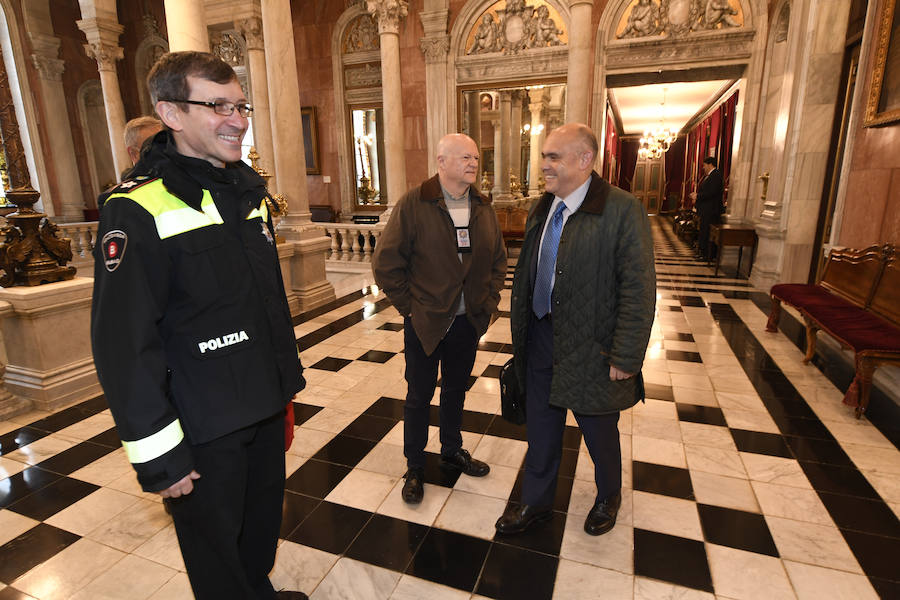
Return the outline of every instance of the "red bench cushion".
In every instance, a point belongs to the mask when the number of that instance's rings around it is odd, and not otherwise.
[[[800,308],[830,333],[850,346],[855,352],[872,351],[892,352],[900,354],[900,330],[887,321],[860,308],[852,306],[848,307],[821,305],[807,305]]]
[[[797,308],[804,308],[810,306],[826,306],[854,308],[853,304],[825,290],[820,285],[800,284],[778,284],[771,287],[771,295]]]

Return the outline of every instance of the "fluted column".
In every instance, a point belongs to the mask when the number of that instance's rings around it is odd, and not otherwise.
[[[593,0],[570,0],[571,25],[569,31],[569,50],[566,95],[566,122],[588,123],[588,110],[592,61],[591,57],[592,41],[591,33]]]
[[[385,146],[387,178],[388,213],[405,192],[407,187],[405,162],[404,135],[399,52],[399,30],[400,22],[408,13],[408,4],[406,0],[367,0],[367,11],[377,19],[380,37],[380,44]]]
[[[165,0],[164,5],[165,10],[167,34],[170,51],[193,51],[210,52],[210,46],[203,0]]]
[[[123,59],[123,49],[117,45],[119,37],[124,30],[123,26],[114,21],[99,18],[77,20],[78,27],[85,33],[88,43],[84,45],[87,55],[96,60],[100,76],[110,142],[117,178],[124,169],[131,167],[131,163],[124,145],[123,135],[125,122],[125,114],[116,69],[116,61]]]
[[[420,16],[426,36],[421,39],[420,46],[425,56],[426,95],[426,127],[429,174],[437,171],[436,156],[437,144],[441,137],[448,133],[447,76],[447,58],[449,50],[449,37],[447,33],[448,10],[441,10],[421,13]]]
[[[254,145],[260,157],[260,166],[272,176],[268,182],[273,191],[277,186],[271,118],[268,95],[268,85],[262,20],[258,17],[252,17],[236,22],[236,27],[244,36],[246,43],[251,85],[251,101],[254,109],[253,116],[253,129]]]
[[[289,213],[279,223],[278,230],[288,242],[279,245],[279,255],[284,254],[283,264],[289,264],[289,268],[283,266],[288,299],[293,315],[299,310],[308,310],[334,299],[334,288],[325,278],[325,252],[330,246],[330,240],[311,221],[310,214],[303,138],[300,132],[301,117],[299,89],[290,0],[261,0],[262,25],[265,42],[265,70],[267,81],[275,170],[278,175],[277,191],[286,198]],[[293,255],[289,246],[292,242],[294,246]]]
[[[495,139],[494,158],[495,166],[494,183],[492,191],[494,200],[505,200],[509,193],[509,139],[510,123],[511,101],[510,92],[501,90],[499,105],[499,119],[495,124]]]
[[[540,190],[538,186],[541,166],[541,150],[545,135],[546,126],[543,122],[544,114],[548,101],[548,96],[546,88],[536,88],[529,91],[529,107],[531,114],[529,169],[530,173],[528,195],[530,197],[540,195]]]
[[[54,36],[36,35],[32,37],[32,60],[38,75],[40,94],[44,101],[44,126],[47,136],[47,159],[54,167],[61,211],[57,219],[61,221],[82,221],[84,217],[84,205],[71,128],[68,116],[67,103],[62,83],[62,74],[65,68],[64,61],[58,58],[60,40]]]
[[[522,92],[518,90],[511,92],[510,126],[509,131],[510,166],[509,166],[511,174],[516,176],[521,184],[521,137],[522,103]]]

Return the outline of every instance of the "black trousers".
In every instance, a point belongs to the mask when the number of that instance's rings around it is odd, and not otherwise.
[[[458,315],[432,355],[426,355],[408,317],[404,319],[404,334],[406,367],[405,373],[408,389],[404,410],[404,454],[407,459],[408,468],[424,468],[430,408],[430,403],[436,388],[438,365],[441,371],[440,416],[440,438],[442,455],[449,455],[462,447],[461,426],[463,406],[468,380],[474,364],[478,340],[477,333],[465,315]]]
[[[168,500],[186,568],[195,597],[201,600],[211,599],[274,599],[275,592],[268,576],[274,565],[277,541],[281,522],[285,477],[284,442],[284,415],[279,414],[261,422],[204,444],[192,446],[196,471],[202,476],[194,482],[194,490],[188,495]]]
[[[521,503],[545,508],[553,504],[562,452],[562,443],[567,409],[549,405],[549,400],[553,368],[553,332],[551,315],[538,319],[533,315],[528,331],[526,373],[527,433],[528,448],[526,456]],[[618,428],[619,412],[609,414],[589,415],[574,413],[593,462],[598,499],[602,499],[619,492],[621,488],[621,452]]]
[[[710,254],[709,242],[710,232],[710,226],[713,224],[721,224],[721,215],[704,211],[699,213],[698,251],[706,258],[709,259],[715,258],[715,254]]]

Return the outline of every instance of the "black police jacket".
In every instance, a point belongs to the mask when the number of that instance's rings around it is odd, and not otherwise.
[[[160,132],[132,173],[132,178],[101,196],[101,215],[95,251],[95,272],[91,331],[95,365],[125,450],[145,491],[159,491],[182,479],[194,466],[189,445],[207,442],[280,413],[304,383],[266,201],[264,181],[242,162],[219,169],[205,161],[179,155],[169,132]]]

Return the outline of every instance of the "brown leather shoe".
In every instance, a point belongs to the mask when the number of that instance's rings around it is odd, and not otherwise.
[[[522,504],[512,504],[498,520],[495,525],[496,530],[502,534],[512,534],[524,532],[534,523],[546,521],[552,518],[552,507],[538,507]]]
[[[422,501],[424,494],[424,469],[418,468],[410,468],[404,476],[406,480],[402,490],[401,495],[404,501],[409,504],[417,504]]]
[[[621,493],[617,493],[602,500],[597,500],[586,518],[584,526],[585,532],[591,535],[598,536],[608,532],[614,527],[618,511],[621,504]]]
[[[459,449],[451,455],[447,456],[441,455],[441,464],[446,467],[455,468],[461,470],[464,474],[475,477],[482,477],[486,475],[490,472],[490,466],[482,461],[472,458],[469,452],[463,449]]]

